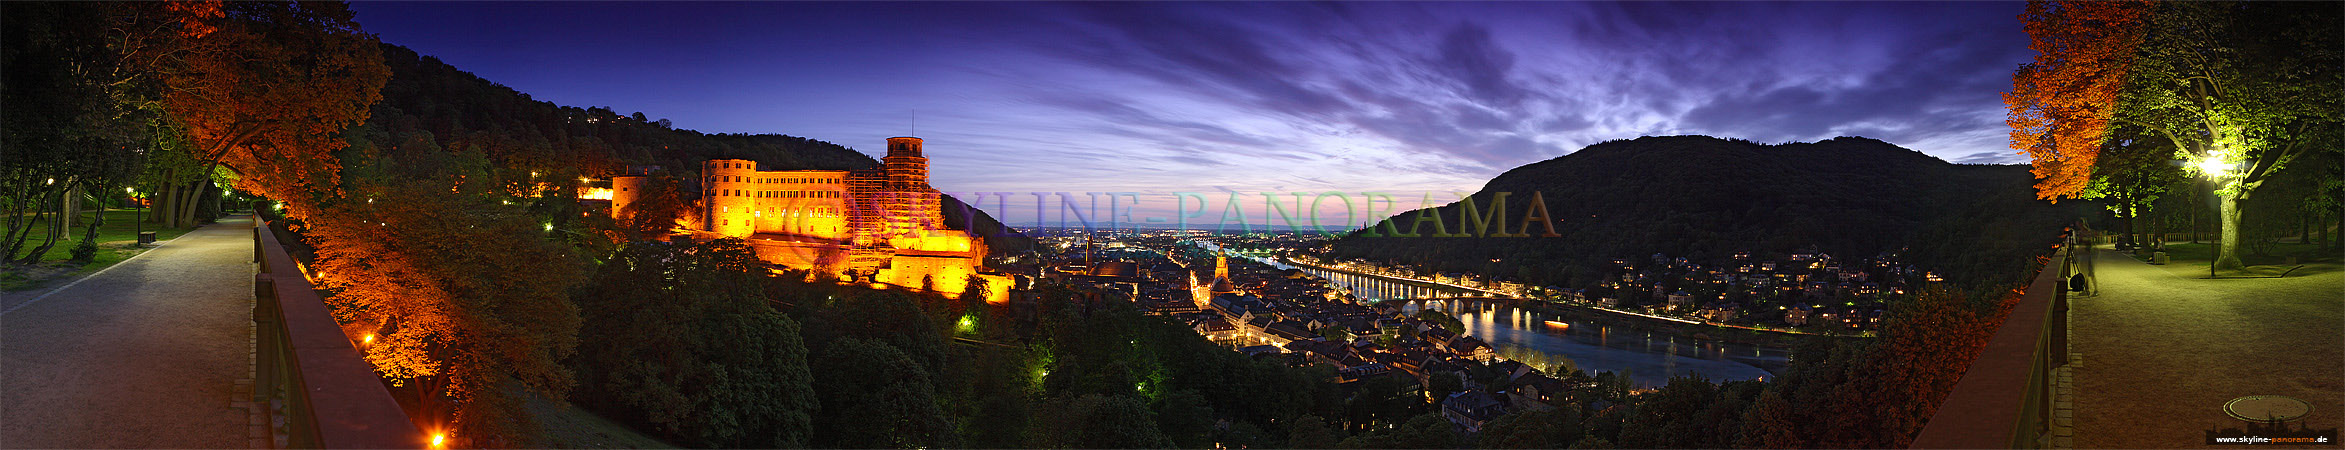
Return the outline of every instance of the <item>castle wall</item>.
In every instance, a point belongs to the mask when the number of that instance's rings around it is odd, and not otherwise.
[[[754,233],[755,207],[755,163],[747,160],[724,159],[705,161],[703,168],[703,225],[705,229],[727,237],[748,238]]]
[[[684,221],[701,239],[725,237],[746,239],[764,262],[793,268],[841,273],[852,270],[871,271],[876,282],[917,291],[926,286],[953,298],[962,293],[973,276],[988,281],[987,302],[1006,301],[1011,278],[980,273],[987,250],[982,240],[965,232],[943,228],[940,194],[927,183],[927,164],[918,137],[888,138],[888,152],[880,168],[851,171],[820,170],[758,171],[754,161],[735,159],[711,160],[703,163],[699,213]],[[613,177],[612,203],[615,215],[642,198],[646,176]]]
[[[756,233],[769,233],[811,237],[830,240],[844,240],[847,234],[847,197],[844,187],[846,171],[776,171],[755,173],[752,210]]]
[[[648,177],[640,176],[621,176],[611,178],[612,187],[610,197],[613,217],[625,220],[631,215],[627,208],[643,196],[643,191],[648,182]]]

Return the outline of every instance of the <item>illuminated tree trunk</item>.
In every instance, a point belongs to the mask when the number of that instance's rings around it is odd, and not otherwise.
[[[2237,255],[2241,244],[2240,234],[2241,202],[2245,196],[2237,193],[2218,193],[2220,210],[2219,248],[2212,268],[2220,270],[2236,270],[2244,268]]]

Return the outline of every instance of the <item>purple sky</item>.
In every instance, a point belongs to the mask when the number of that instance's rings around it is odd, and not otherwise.
[[[366,30],[542,100],[673,119],[676,126],[710,132],[782,133],[828,140],[874,154],[886,137],[911,133],[913,110],[932,161],[932,183],[944,191],[1143,191],[1142,218],[1173,209],[1171,192],[1261,191],[1396,191],[1409,208],[1428,190],[1443,203],[1508,169],[1609,140],[1651,135],[1700,134],[1780,143],[1860,134],[1963,163],[2024,163],[2007,148],[2000,93],[2008,89],[2011,70],[2031,56],[2018,21],[2021,3],[903,3],[359,3],[353,6]],[[1007,212],[1012,223],[1033,222],[1031,196]]]

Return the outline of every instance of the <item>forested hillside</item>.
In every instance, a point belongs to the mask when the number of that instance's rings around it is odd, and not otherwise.
[[[2035,200],[2029,191],[2032,180],[2025,166],[1957,165],[1876,140],[1846,137],[1817,142],[1772,145],[1700,136],[1672,136],[1605,142],[1568,155],[1516,168],[1496,177],[1471,197],[1478,213],[1489,214],[1495,193],[1512,192],[1505,200],[1507,232],[1522,233],[1532,198],[1543,198],[1558,237],[1434,237],[1434,223],[1419,221],[1419,211],[1403,212],[1365,233],[1355,233],[1335,243],[1334,256],[1419,265],[1431,270],[1475,272],[1537,284],[1567,285],[1590,281],[1600,264],[1615,258],[1661,253],[1698,260],[1721,259],[1736,252],[1789,253],[1811,247],[1833,255],[1865,259],[1885,251],[1903,251],[1906,260],[1965,281],[1994,281],[2032,271],[2030,256],[2048,246],[2066,223],[2092,211],[2073,201],[2054,205]],[[1466,233],[1460,203],[1434,208],[1449,233]],[[1545,228],[1533,223],[1529,235],[1543,235]],[[1392,232],[1413,233],[1418,237],[1391,237]]]
[[[860,152],[830,142],[779,134],[709,134],[672,127],[665,119],[650,119],[641,112],[623,115],[604,107],[581,108],[532,99],[529,95],[489,81],[402,46],[382,44],[383,59],[392,73],[368,122],[348,134],[355,147],[418,144],[424,140],[453,153],[477,153],[501,180],[527,179],[534,173],[560,185],[582,177],[604,177],[621,174],[631,166],[655,165],[667,168],[690,193],[698,178],[692,174],[702,160],[722,158],[755,160],[762,170],[820,169],[843,170],[877,167],[877,161]],[[1001,223],[978,210],[978,229],[998,251],[1024,249],[1023,238],[1006,238]],[[956,199],[947,198],[947,225],[961,228],[966,222]],[[884,136],[871,136],[871,143],[878,144]]]

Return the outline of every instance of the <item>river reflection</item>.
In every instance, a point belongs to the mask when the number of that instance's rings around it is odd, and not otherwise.
[[[1472,301],[1420,300],[1403,307],[1403,311],[1413,315],[1421,306],[1447,312],[1463,321],[1466,334],[1483,339],[1502,355],[1527,351],[1535,352],[1552,361],[1566,362],[1588,373],[1607,371],[1626,375],[1637,387],[1659,387],[1673,376],[1700,376],[1712,381],[1761,379],[1773,376],[1769,370],[1781,370],[1788,362],[1788,350],[1684,337],[1588,321],[1549,317],[1510,307]]]
[[[1470,293],[1447,288],[1410,285],[1375,277],[1297,267],[1264,258],[1244,258],[1282,269],[1298,269],[1353,293],[1364,301],[1409,301],[1402,310],[1409,315],[1426,306],[1452,314],[1463,322],[1466,334],[1482,339],[1501,355],[1525,360],[1523,352],[1532,352],[1549,361],[1566,362],[1589,374],[1605,371],[1626,376],[1635,387],[1647,388],[1665,385],[1671,376],[1698,376],[1714,381],[1769,379],[1788,365],[1788,349],[1714,341],[1591,321],[1548,317],[1510,307],[1483,302],[1417,298],[1434,295],[1453,296]],[[1209,242],[1198,241],[1201,247],[1218,249]],[[1409,298],[1385,300],[1389,296]]]

